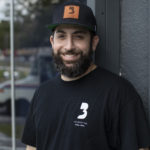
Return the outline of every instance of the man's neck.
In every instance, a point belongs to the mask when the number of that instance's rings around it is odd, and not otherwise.
[[[91,64],[90,66],[85,73],[77,77],[72,78],[62,75],[61,74],[61,79],[65,81],[72,81],[77,80],[81,78],[89,73],[97,68],[98,67],[94,64]]]

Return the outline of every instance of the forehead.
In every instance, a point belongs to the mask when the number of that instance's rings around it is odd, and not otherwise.
[[[79,32],[87,34],[89,33],[90,35],[90,31],[86,28],[78,25],[71,25],[63,24],[58,26],[57,26],[54,32],[55,33],[57,33],[61,31],[62,32],[63,31],[65,33],[76,33],[74,32],[81,33]]]

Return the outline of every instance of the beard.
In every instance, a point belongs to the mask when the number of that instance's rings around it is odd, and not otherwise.
[[[63,75],[71,78],[77,77],[85,73],[91,64],[92,63],[93,53],[92,49],[90,48],[88,52],[85,54],[80,50],[74,50],[74,49],[66,51],[63,53],[59,51],[56,55],[54,52],[54,49],[52,54],[54,62],[54,63],[58,72]],[[78,55],[80,56],[77,60],[73,61],[67,61],[67,64],[71,64],[72,65],[68,67],[65,63],[66,62],[62,59],[61,55],[63,54]]]

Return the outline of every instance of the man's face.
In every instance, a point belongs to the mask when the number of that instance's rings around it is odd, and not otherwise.
[[[90,65],[92,61],[92,51],[93,53],[92,47],[92,43],[91,36],[90,32],[86,29],[85,28],[73,25],[61,25],[57,27],[54,32],[54,35],[50,37],[51,45],[52,43],[54,61],[58,70],[60,71],[60,73],[68,77],[76,77],[82,74],[87,70]]]

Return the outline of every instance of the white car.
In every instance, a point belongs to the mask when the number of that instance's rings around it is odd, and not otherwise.
[[[38,56],[35,60],[30,73],[26,78],[18,80],[15,83],[15,96],[16,112],[16,116],[25,116],[28,110],[29,105],[35,91],[41,82],[43,82],[56,75],[56,72],[53,65],[51,57],[42,55],[44,56]],[[6,81],[0,84],[0,115],[10,115],[11,113],[11,83],[10,81]]]

